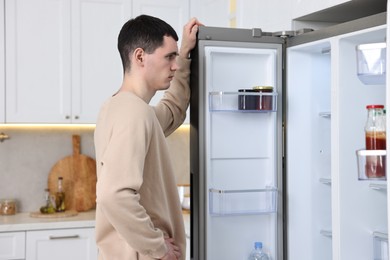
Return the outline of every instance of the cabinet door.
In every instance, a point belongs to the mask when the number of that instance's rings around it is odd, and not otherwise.
[[[273,32],[289,30],[291,29],[291,1],[282,0],[264,1],[250,0],[245,1],[241,1],[237,2],[236,19],[236,28],[260,28],[264,31],[269,32]]]
[[[6,122],[11,123],[69,122],[66,116],[71,114],[70,101],[71,90],[70,86],[71,72],[70,17],[70,2],[66,0],[5,0],[6,70]]]
[[[4,41],[5,43],[4,19],[0,19],[0,123],[4,123],[5,121],[5,50]],[[0,0],[0,13],[4,15],[4,0]]]
[[[117,49],[117,39],[120,30],[124,23],[130,18],[131,12],[131,0],[73,0],[72,5],[72,89],[72,122],[87,123],[95,123],[100,107],[106,98],[112,95],[120,88],[123,75],[123,71],[119,53]]]
[[[165,1],[147,0],[133,0],[133,5],[132,16],[135,17],[139,15],[144,14],[155,16],[165,21],[173,27],[177,34],[179,38],[178,46],[180,47],[181,40],[182,36],[182,32],[184,25],[188,22],[190,13],[189,8],[189,0],[169,0]],[[158,91],[155,95],[150,101],[150,105],[156,105],[162,97],[165,91]],[[188,115],[184,123],[189,123]],[[189,114],[187,110],[187,115]]]
[[[179,38],[178,46],[180,47],[180,44],[182,36],[182,31],[184,26],[189,19],[189,0],[169,0],[165,1],[147,0],[133,0],[133,5],[132,16],[135,17],[139,15],[144,14],[155,16],[165,21],[173,27],[177,34]],[[149,103],[155,106],[162,97],[164,92],[159,90]]]
[[[190,14],[191,17],[197,17],[203,24],[207,26],[222,27],[230,27],[232,17],[234,20],[234,5],[242,5],[247,4],[249,9],[249,7],[253,9],[253,5],[258,3],[259,5],[263,5],[270,1],[257,1],[255,0],[248,3],[245,1],[229,0],[231,1],[221,0],[199,0],[195,1],[191,1]],[[260,15],[265,15],[262,11]],[[259,10],[257,10],[257,14],[259,15]]]
[[[0,259],[24,259],[25,257],[25,232],[3,232],[5,233],[0,233]]]
[[[52,259],[61,260],[97,260],[97,248],[95,243],[94,228],[81,228],[79,229],[46,230],[42,231],[28,231],[26,241],[26,260],[54,260]]]
[[[293,19],[306,15],[319,11],[335,6],[341,4],[352,1],[353,0],[291,0],[292,2],[292,17]]]

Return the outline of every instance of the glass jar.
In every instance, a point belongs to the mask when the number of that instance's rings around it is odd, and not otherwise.
[[[11,199],[4,199],[0,200],[0,215],[12,215],[16,214],[16,204],[15,200]]]
[[[267,95],[261,95],[257,97],[256,108],[256,110],[273,110],[273,96],[271,95],[265,94]],[[262,93],[273,93],[273,87],[271,86],[257,86],[253,87],[253,89],[255,92]]]
[[[238,90],[240,93],[244,93],[242,95],[238,95],[238,106],[239,110],[256,110],[257,106],[257,96],[255,95],[251,95],[251,93],[255,93],[256,91],[257,90],[249,89],[240,89]]]
[[[384,109],[384,105],[367,105],[367,118],[365,128],[365,138],[366,150],[386,150],[386,122]],[[366,174],[367,178],[385,178],[386,174],[385,156],[378,156],[372,155],[366,157]]]

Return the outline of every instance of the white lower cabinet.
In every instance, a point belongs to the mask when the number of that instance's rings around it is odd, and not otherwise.
[[[0,259],[5,260],[15,260],[19,259],[20,260],[25,259],[25,232],[23,231],[21,232],[6,232],[0,233]]]
[[[97,248],[95,242],[95,228],[80,228],[78,229],[61,229],[51,230],[29,231],[26,232],[26,260],[70,260],[68,259],[77,260],[97,260]],[[16,259],[15,257],[10,259]]]

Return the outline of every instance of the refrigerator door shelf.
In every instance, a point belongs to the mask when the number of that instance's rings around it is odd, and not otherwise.
[[[226,92],[219,91],[215,92],[209,92],[209,111],[227,111],[250,112],[277,112],[277,92],[269,93],[242,92]]]
[[[272,188],[258,189],[234,190],[222,190],[213,188],[209,189],[209,198],[210,202],[209,204],[210,216],[223,216],[240,215],[267,214],[276,212],[277,198],[277,189],[273,187]]]
[[[377,232],[373,232],[374,259],[377,260],[387,260],[389,259],[388,250],[388,235],[387,233]]]
[[[356,151],[358,167],[358,180],[373,180],[386,181],[386,150],[359,150]]]
[[[379,43],[361,44],[356,47],[357,57],[357,73],[359,78],[364,84],[371,85],[385,84],[386,76],[386,42],[381,42]]]

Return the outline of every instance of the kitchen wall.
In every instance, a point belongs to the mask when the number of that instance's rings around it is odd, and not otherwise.
[[[80,146],[82,154],[95,158],[95,154],[93,140],[93,127],[55,126],[29,126],[27,127],[0,125],[0,133],[6,133],[10,138],[0,143],[0,199],[7,198],[12,198],[17,199],[18,212],[28,212],[38,210],[44,203],[44,190],[47,186],[47,181],[49,172],[56,162],[65,157],[72,154],[72,134],[78,134],[81,138],[81,142]],[[166,139],[167,140],[172,157],[178,184],[189,184],[189,126],[182,126]]]

